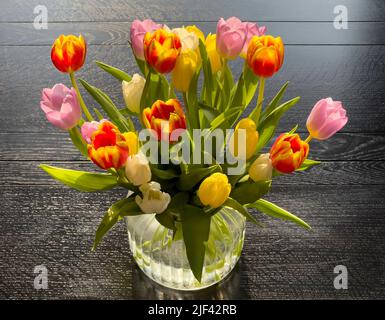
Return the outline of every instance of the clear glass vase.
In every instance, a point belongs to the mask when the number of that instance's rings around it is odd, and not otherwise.
[[[230,273],[236,264],[241,254],[243,246],[245,231],[245,219],[241,214],[232,209],[224,208],[212,217],[210,227],[210,234],[206,246],[206,250],[201,282],[198,282],[193,275],[187,259],[183,236],[176,236],[173,241],[173,232],[169,229],[164,227],[156,220],[155,215],[149,214],[145,214],[137,216],[125,217],[126,221],[128,233],[130,248],[134,258],[139,267],[146,275],[159,284],[169,288],[184,290],[195,290],[204,288],[212,285],[220,281]]]

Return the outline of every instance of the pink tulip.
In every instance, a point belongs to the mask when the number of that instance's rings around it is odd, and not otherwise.
[[[333,101],[332,98],[327,98],[321,100],[316,103],[311,112],[307,120],[307,127],[310,134],[313,138],[320,140],[325,140],[329,138],[344,127],[348,121],[348,117],[346,115],[346,111],[343,107],[341,101]]]
[[[81,128],[81,134],[84,140],[89,144],[91,144],[91,139],[94,132],[98,129],[99,125],[108,120],[103,119],[98,122],[97,121],[85,122],[84,122]]]
[[[130,34],[131,44],[134,54],[138,59],[142,60],[146,59],[144,58],[143,41],[144,35],[148,32],[152,32],[160,28],[162,28],[162,24],[157,24],[150,19],[146,19],[142,21],[136,19],[131,23]]]
[[[226,20],[220,18],[217,24],[216,39],[216,44],[218,53],[223,57],[227,59],[234,59],[240,54],[242,50],[246,40],[247,30],[246,25],[242,21],[235,17],[232,17]]]
[[[69,89],[65,85],[61,84],[56,84],[52,89],[48,88],[43,89],[42,94],[40,105],[41,109],[45,112],[47,118],[53,125],[66,130],[70,129],[76,125],[79,121],[82,115],[81,108],[78,101],[76,92],[74,88]]]
[[[243,47],[242,51],[240,55],[244,58],[246,58],[247,51],[249,42],[253,36],[260,36],[265,35],[266,30],[266,26],[263,26],[259,27],[257,23],[248,22],[244,22],[244,24],[246,27],[247,34],[246,36],[246,40]]]

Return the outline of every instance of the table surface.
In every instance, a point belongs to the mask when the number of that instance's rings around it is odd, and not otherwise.
[[[0,5],[0,52],[1,60],[0,83],[0,169],[1,173],[0,216],[0,298],[66,299],[73,298],[118,299],[176,298],[237,299],[282,298],[294,299],[385,298],[385,199],[384,195],[385,169],[385,2],[381,0],[299,0],[177,1],[155,0],[90,0],[86,1],[52,0],[1,0]],[[286,80],[291,81],[286,97],[302,96],[301,102],[282,119],[280,131],[289,130],[297,123],[304,137],[306,117],[317,99],[329,96],[344,102],[349,115],[349,122],[345,128],[328,141],[311,143],[310,157],[322,161],[322,165],[305,172],[277,179],[267,198],[303,218],[313,226],[310,232],[289,223],[261,216],[268,227],[262,230],[248,225],[243,254],[233,274],[221,284],[195,293],[182,293],[160,287],[145,278],[135,265],[129,251],[124,223],[115,227],[95,253],[90,250],[97,225],[109,205],[124,195],[124,189],[100,193],[79,193],[55,182],[37,167],[40,162],[70,168],[93,169],[92,165],[78,154],[65,132],[59,132],[48,123],[39,108],[40,90],[59,82],[69,85],[69,79],[53,67],[50,60],[50,45],[59,34],[83,33],[89,44],[87,63],[78,75],[98,87],[104,88],[118,105],[123,107],[120,84],[93,64],[96,59],[123,69],[131,74],[136,70],[128,45],[130,22],[136,18],[150,18],[174,26],[197,24],[207,33],[214,32],[217,18],[233,16],[266,24],[270,34],[282,36],[286,45],[285,63],[281,71],[267,82],[267,99],[271,97]],[[35,17],[34,7],[45,2],[48,10],[48,30],[35,30],[32,23]],[[37,264],[47,266],[49,285],[47,290],[34,290],[34,268]],[[348,290],[335,290],[333,268],[338,265],[346,265],[348,272]],[[348,29],[334,29],[334,7],[343,4],[348,10]],[[242,62],[238,60],[232,64],[239,72]],[[96,104],[84,93],[87,103]]]

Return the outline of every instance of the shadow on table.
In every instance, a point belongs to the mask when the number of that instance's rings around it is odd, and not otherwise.
[[[149,299],[160,300],[166,299],[167,300],[179,300],[184,299],[188,300],[192,299],[203,300],[219,300],[242,299],[246,298],[241,289],[240,280],[240,272],[241,266],[239,262],[229,276],[219,283],[209,288],[196,291],[183,291],[166,288],[156,283],[146,276],[137,266],[133,266],[133,299],[140,299],[145,300]]]

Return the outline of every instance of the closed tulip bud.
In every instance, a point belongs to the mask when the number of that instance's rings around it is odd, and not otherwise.
[[[128,157],[126,162],[125,171],[126,176],[131,183],[136,186],[139,186],[148,182],[151,180],[151,171],[148,160],[143,153],[138,153]]]
[[[212,34],[210,33],[207,37],[205,41],[206,50],[210,61],[211,69],[213,74],[217,73],[218,71],[222,69],[222,61],[221,57],[218,53],[216,47],[216,34]]]
[[[130,32],[130,36],[131,44],[133,51],[134,55],[140,60],[144,60],[144,54],[143,41],[144,37],[147,32],[153,32],[162,27],[162,25],[156,23],[150,19],[146,19],[142,21],[135,19],[131,25]]]
[[[189,25],[191,26],[186,26],[185,29],[190,32],[193,32],[198,38],[199,39],[204,42],[205,41],[205,37],[203,32],[195,25]]]
[[[263,26],[259,27],[257,23],[247,22],[243,23],[246,27],[247,33],[246,40],[242,49],[242,51],[240,55],[242,58],[246,59],[248,47],[249,43],[253,36],[261,36],[265,34],[266,30],[266,26]]]
[[[172,83],[175,89],[182,92],[187,92],[190,86],[191,81],[194,76],[200,65],[200,59],[198,53],[195,51],[189,49],[181,52],[176,61],[176,64],[173,70],[171,75]]]
[[[132,79],[128,82],[124,80],[122,82],[122,87],[124,100],[127,107],[131,112],[136,113],[140,113],[140,103],[142,95],[146,80],[137,73],[133,75]]]
[[[231,190],[231,186],[228,181],[228,179],[226,175],[222,173],[215,173],[203,180],[203,182],[201,183],[197,193],[198,196],[203,205],[207,206],[208,205],[213,208],[219,207],[226,201],[230,194]]]
[[[162,138],[169,139],[171,135],[174,130],[179,129],[186,130],[186,119],[181,105],[177,99],[170,99],[166,102],[159,100],[155,101],[151,108],[144,109],[142,115],[144,124],[147,129],[152,129],[156,132],[158,141],[162,139]]]
[[[139,188],[142,193],[143,197],[142,199],[138,194],[135,199],[135,200],[138,205],[144,213],[149,214],[158,214],[164,212],[167,208],[171,200],[171,198],[169,194],[161,191],[161,187],[159,183],[155,182],[151,182],[143,184]]]
[[[153,68],[160,73],[167,73],[171,72],[175,65],[177,57],[180,53],[182,45],[180,40],[178,36],[174,33],[168,31],[164,29],[159,29],[152,33],[148,32],[144,37],[144,52],[145,58],[149,65]]]
[[[344,127],[348,121],[348,117],[346,115],[346,111],[342,105],[341,101],[335,101],[331,98],[327,98],[321,100],[316,103],[311,112],[307,120],[307,128],[312,138],[320,140],[324,140],[329,138]]]
[[[247,56],[247,61],[248,65],[252,70],[256,76],[264,78],[270,77],[279,71],[279,70],[283,64],[284,58],[284,46],[281,38],[279,37],[275,38],[270,35],[266,35],[262,36],[254,36],[250,41],[248,45]]]
[[[245,42],[247,33],[246,27],[242,21],[235,17],[232,17],[226,20],[220,18],[217,24],[216,37],[216,44],[218,53],[224,58],[229,59],[235,59],[241,52]]]
[[[272,162],[270,158],[270,153],[265,153],[267,154],[261,154],[252,164],[249,169],[249,175],[252,180],[256,182],[261,181],[271,180],[272,178]]]
[[[60,35],[54,42],[51,51],[51,60],[55,66],[59,71],[67,73],[71,73],[76,71],[82,67],[85,61],[86,54],[87,48],[84,38],[80,34],[78,38],[74,35]]]
[[[198,49],[199,43],[199,39],[197,35],[193,32],[188,31],[186,28],[175,28],[171,30],[171,31],[178,36],[181,42],[181,49],[182,51],[187,50],[194,50]]]
[[[78,102],[77,95],[75,89],[71,88],[72,89],[67,88],[64,84],[57,84],[52,88],[47,88],[43,89],[40,104],[41,109],[43,110],[46,115],[48,121],[52,123],[53,125],[62,129],[67,130],[72,128],[77,125],[80,120],[82,115],[80,106]]]
[[[277,139],[274,143],[270,150],[270,158],[271,158],[273,167],[278,171],[284,173],[290,173],[294,171],[300,167],[305,159],[307,158],[309,150],[309,145],[304,141],[302,141],[298,134],[282,133]]]
[[[244,118],[238,123],[234,131],[234,133],[230,140],[230,145],[232,154],[236,157],[241,156],[245,154],[247,160],[253,156],[256,150],[259,136],[255,122],[249,118]],[[239,130],[244,130],[246,139],[245,143],[239,140],[243,137],[239,135]],[[246,150],[243,149],[246,148]]]

